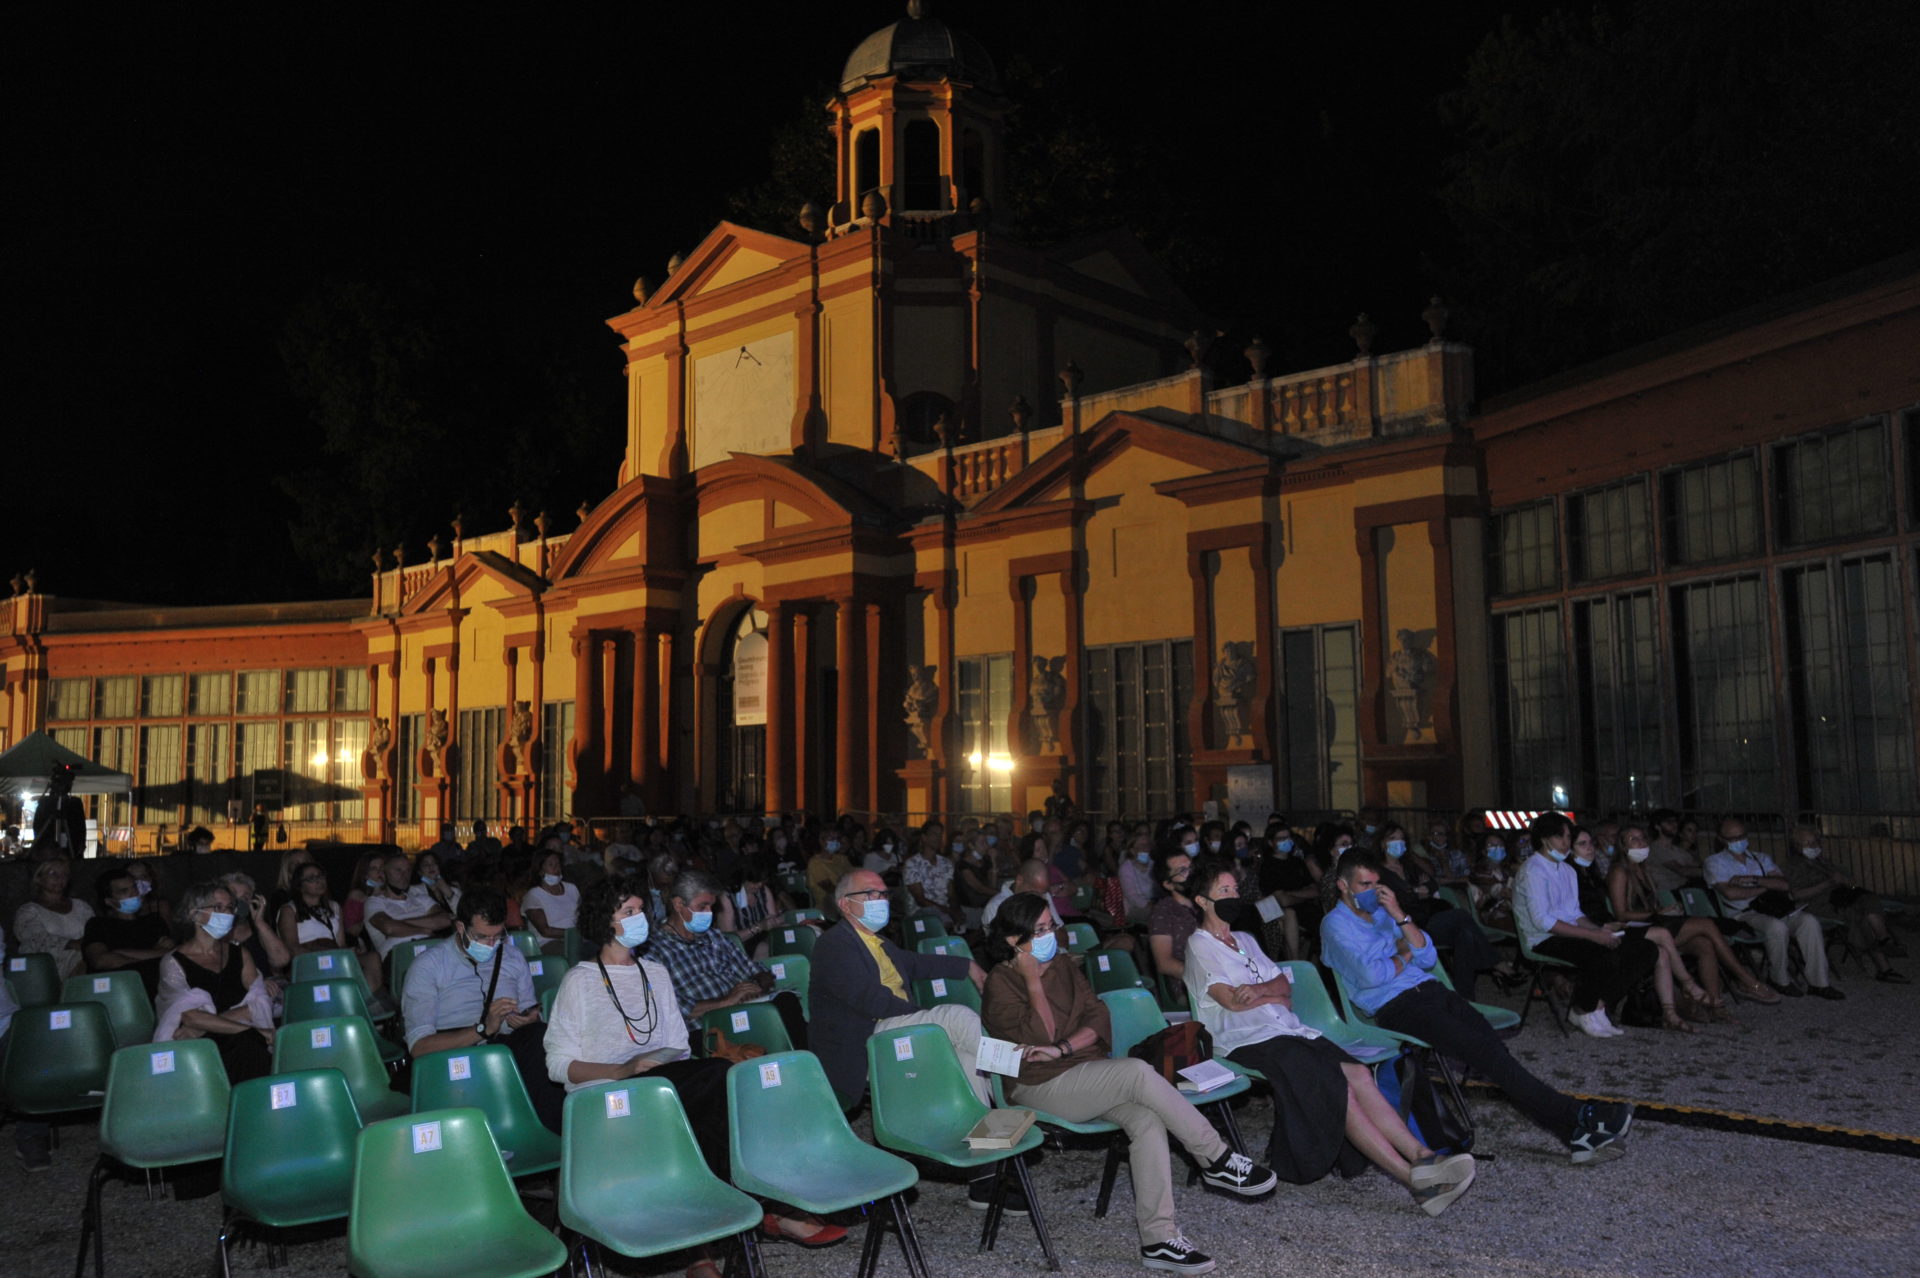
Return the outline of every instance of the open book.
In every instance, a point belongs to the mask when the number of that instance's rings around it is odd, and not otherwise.
[[[1178,1070],[1182,1082],[1178,1085],[1181,1091],[1204,1093],[1232,1082],[1237,1076],[1234,1072],[1212,1060],[1206,1060]]]
[[[1021,1139],[1035,1120],[1035,1111],[1024,1108],[996,1108],[988,1111],[966,1136],[967,1145],[972,1149],[1010,1149]]]

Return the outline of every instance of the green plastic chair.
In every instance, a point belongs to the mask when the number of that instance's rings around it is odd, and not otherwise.
[[[543,1020],[551,1022],[553,1006],[558,992],[557,986],[540,993],[539,998]]]
[[[967,941],[963,938],[956,936],[945,936],[934,938],[923,938],[916,943],[917,953],[940,956],[963,957],[973,962],[974,955]]]
[[[563,1152],[557,1191],[560,1224],[581,1237],[581,1259],[589,1275],[593,1272],[591,1244],[636,1260],[732,1237],[741,1251],[748,1274],[759,1272],[755,1235],[765,1215],[761,1205],[714,1175],[705,1162],[672,1083],[645,1076],[590,1085],[567,1095],[563,1110]]]
[[[1025,1162],[1025,1154],[1042,1143],[1042,1129],[1033,1124],[1011,1148],[978,1150],[968,1147],[967,1134],[989,1111],[972,1092],[948,1035],[937,1025],[916,1025],[879,1032],[868,1038],[869,1081],[874,1139],[881,1147],[965,1171],[998,1163],[993,1194],[982,1231],[980,1250],[993,1250],[1002,1214],[1000,1203],[1011,1170],[1026,1197],[1033,1226],[1050,1269],[1060,1268]]]
[[[1523,1024],[1520,1014],[1508,1008],[1469,1000],[1474,1008],[1498,1031],[1516,1030]],[[1436,962],[1433,973],[1439,982],[1451,990],[1456,988],[1444,964]]]
[[[923,1009],[944,1004],[955,1004],[970,1008],[977,1013],[982,1009],[980,995],[970,978],[923,978],[913,981],[914,1001]]]
[[[384,1065],[393,1066],[407,1057],[405,1048],[379,1032],[374,1026],[360,983],[346,978],[332,981],[295,982],[283,992],[283,1025],[348,1016],[358,1016],[366,1020]]]
[[[542,1278],[567,1265],[567,1248],[522,1207],[485,1115],[475,1108],[429,1111],[369,1124],[357,1138],[348,1234],[348,1269],[359,1278],[442,1278],[454,1274],[488,1278]]]
[[[389,984],[392,997],[397,1000],[402,996],[406,976],[413,963],[427,950],[440,942],[431,940],[410,940],[397,943],[389,952],[390,972]]]
[[[1128,1142],[1124,1130],[1114,1123],[1101,1118],[1082,1122],[1066,1119],[1027,1103],[1036,1115],[1036,1122],[1059,1131],[1081,1136],[1104,1137],[1106,1141],[1100,1188],[1096,1199],[1095,1216],[1103,1219],[1107,1214],[1118,1173],[1123,1163],[1122,1154]],[[1006,1108],[1015,1105],[1007,1097],[1004,1075],[990,1074],[990,1085],[995,1107]]]
[[[1339,1013],[1318,970],[1310,961],[1290,960],[1276,965],[1289,976],[1292,986],[1292,1011],[1303,1023],[1323,1034],[1362,1063],[1372,1066],[1397,1058],[1404,1050],[1404,1044],[1374,1026],[1350,1022]]]
[[[350,949],[334,949],[321,951],[295,954],[290,974],[295,982],[343,979],[351,979],[361,983],[364,992],[370,992],[365,975],[355,952]]]
[[[220,1188],[226,1209],[219,1241],[223,1274],[231,1273],[227,1250],[237,1225],[250,1221],[275,1231],[347,1217],[351,1201],[355,1144],[362,1125],[345,1077],[338,1069],[318,1069],[249,1080],[233,1087],[227,1120]],[[269,1245],[284,1252],[284,1246],[270,1235]]]
[[[710,1056],[718,1035],[723,1032],[731,1042],[757,1044],[770,1054],[794,1051],[793,1046],[777,1008],[769,1001],[712,1009],[702,1015],[698,1028],[698,1051],[703,1056]]]
[[[1378,1034],[1405,1044],[1411,1049],[1427,1052],[1429,1061],[1437,1066],[1458,1113],[1468,1125],[1470,1141],[1474,1125],[1471,1112],[1445,1054],[1436,1050],[1425,1040],[1380,1026],[1352,1002],[1350,992],[1336,971],[1334,975],[1341,1008],[1347,1021],[1353,1025],[1368,1027]],[[1400,1109],[1403,1118],[1408,1116],[1407,1098],[1403,1092]]]
[[[557,987],[571,965],[565,958],[555,955],[547,955],[530,959],[528,965],[536,995],[542,994],[548,989]]]
[[[1097,949],[1100,944],[1098,932],[1091,924],[1083,922],[1067,923],[1064,939],[1068,953],[1083,954]]]
[[[578,927],[571,927],[563,930],[560,958],[564,958],[569,966],[579,963],[581,959],[581,941]]]
[[[154,1005],[139,974],[128,969],[71,976],[64,982],[60,1001],[67,1003],[89,1001],[98,1002],[107,1008],[117,1048],[151,1042],[156,1023]]]
[[[812,904],[811,890],[806,876],[801,873],[788,872],[775,875],[775,888],[786,895],[799,906],[803,908]]]
[[[1073,887],[1068,898],[1070,906],[1075,912],[1083,913],[1090,909],[1095,903],[1094,889],[1090,885],[1080,884]]]
[[[813,928],[802,925],[772,930],[768,935],[768,957],[795,954],[811,959],[818,936]]]
[[[415,1060],[412,1072],[412,1105],[414,1112],[470,1107],[482,1111],[514,1179],[552,1170],[561,1164],[561,1139],[539,1121],[507,1045],[488,1044],[427,1054]]]
[[[1140,975],[1130,954],[1124,951],[1097,949],[1087,953],[1085,957],[1087,977],[1094,991],[1098,993],[1122,989],[1137,989],[1150,992],[1146,982]]]
[[[1102,992],[1099,996],[1108,1009],[1112,1036],[1110,1055],[1115,1059],[1125,1059],[1136,1045],[1169,1026],[1152,991],[1142,988],[1122,988]],[[1203,1093],[1182,1092],[1196,1107],[1207,1109],[1220,1120],[1227,1140],[1236,1153],[1246,1153],[1246,1148],[1231,1107],[1223,1103],[1247,1092],[1251,1085],[1245,1076]]]
[[[916,944],[922,940],[947,936],[948,932],[943,918],[936,914],[928,913],[920,913],[912,916],[903,923],[903,935]]]
[[[278,1074],[307,1069],[338,1069],[346,1078],[362,1121],[375,1121],[406,1113],[409,1098],[391,1090],[371,1025],[361,1016],[344,1016],[304,1022],[284,1027],[274,1036],[273,1071]]]
[[[729,1145],[732,1181],[737,1188],[756,1197],[788,1203],[805,1212],[822,1215],[885,1200],[910,1270],[926,1274],[926,1266],[904,1195],[919,1179],[913,1164],[860,1141],[848,1125],[817,1058],[811,1052],[797,1051],[764,1056],[731,1069],[727,1077],[730,1111]],[[862,1259],[862,1271],[871,1274],[887,1223],[877,1212],[870,1217]]]
[[[775,977],[775,991],[791,991],[799,998],[804,1015],[810,1020],[810,997],[811,963],[810,958],[796,954],[770,957],[766,965]]]
[[[825,916],[822,910],[814,908],[801,908],[784,911],[778,916],[777,927],[791,927],[810,920],[824,922]]]
[[[102,1105],[115,1046],[107,1007],[95,1002],[45,1004],[14,1013],[0,1070],[0,1095],[16,1113],[38,1116],[94,1109]]]
[[[51,955],[42,953],[13,956],[6,962],[6,981],[13,994],[16,1005],[21,1008],[30,1008],[60,1001],[61,983],[57,965]]]
[[[215,1042],[204,1038],[127,1046],[116,1051],[111,1058],[99,1130],[100,1151],[89,1178],[74,1272],[82,1271],[91,1242],[98,1277],[105,1278],[105,1243],[101,1201],[103,1184],[114,1163],[145,1171],[203,1162],[222,1156],[231,1088]]]
[[[523,955],[530,960],[541,955],[546,941],[538,932],[530,928],[523,928],[509,932],[509,939],[513,945],[521,951]]]
[[[1527,992],[1520,1014],[1519,1024],[1523,1026],[1537,992],[1548,1007],[1551,1018],[1564,1037],[1569,1033],[1570,1002],[1564,1006],[1557,1003],[1545,978],[1546,968],[1573,969],[1575,965],[1567,961],[1540,954],[1532,948],[1525,936],[1516,925],[1515,939],[1518,949],[1519,962],[1527,978]]]

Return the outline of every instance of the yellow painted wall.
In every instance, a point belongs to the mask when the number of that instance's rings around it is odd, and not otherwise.
[[[821,317],[822,402],[828,418],[828,438],[833,443],[856,447],[870,447],[873,441],[874,368],[873,363],[874,330],[871,298],[862,293],[838,298],[826,304]]]

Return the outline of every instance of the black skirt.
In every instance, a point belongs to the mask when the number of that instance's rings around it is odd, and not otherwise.
[[[1273,1091],[1275,1120],[1264,1161],[1288,1183],[1308,1184],[1336,1170],[1345,1178],[1361,1174],[1368,1162],[1345,1138],[1349,1088],[1342,1066],[1358,1062],[1328,1039],[1281,1035],[1235,1049],[1229,1055],[1233,1061],[1261,1071]]]

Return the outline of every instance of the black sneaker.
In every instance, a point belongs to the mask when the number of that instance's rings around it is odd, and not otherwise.
[[[1202,1173],[1202,1180],[1209,1185],[1245,1196],[1257,1196],[1273,1188],[1278,1180],[1271,1170],[1253,1162],[1248,1156],[1229,1151]]]
[[[1177,1234],[1172,1238],[1157,1245],[1140,1248],[1143,1263],[1147,1268],[1186,1273],[1204,1273],[1213,1270],[1216,1262],[1210,1257],[1200,1252],[1182,1235]]]
[[[1635,1111],[1633,1104],[1620,1102],[1594,1102],[1583,1107],[1576,1132],[1569,1142],[1571,1160],[1575,1165],[1607,1161],[1625,1154],[1624,1140],[1631,1126]]]
[[[981,1212],[989,1210],[992,1200],[994,1187],[998,1180],[997,1174],[970,1181],[968,1196],[968,1207]],[[1025,1193],[1017,1181],[1009,1182],[1001,1196],[1003,1215],[1025,1217],[1031,1215]]]
[[[1825,985],[1821,986],[1809,986],[1808,993],[1821,998],[1834,1001],[1845,1000],[1845,994],[1832,985]]]
[[[1795,998],[1803,996],[1803,992],[1795,985],[1791,983],[1783,984],[1776,983],[1769,980],[1767,985],[1781,996]]]

